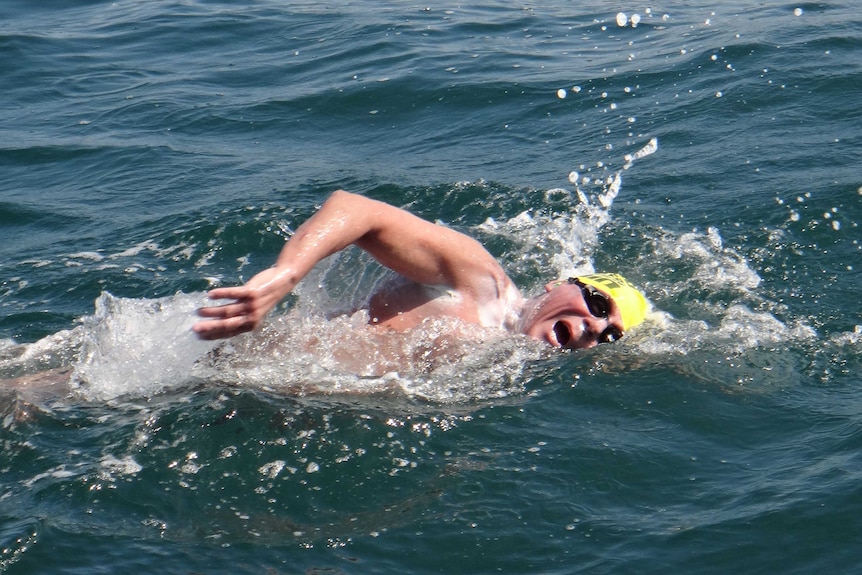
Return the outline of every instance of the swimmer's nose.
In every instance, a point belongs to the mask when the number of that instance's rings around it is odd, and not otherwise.
[[[608,325],[608,320],[604,318],[588,317],[583,320],[584,335],[587,337],[585,338],[593,341],[597,341]]]

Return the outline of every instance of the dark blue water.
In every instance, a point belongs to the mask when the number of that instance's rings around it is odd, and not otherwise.
[[[585,3],[423,5],[361,2],[6,2],[0,10],[0,375],[0,570],[9,573],[729,573],[856,573],[862,565],[858,516],[862,513],[859,270],[862,209],[862,14],[851,2],[785,4],[776,2],[671,3],[646,7]],[[561,355],[517,336],[468,342],[446,339],[447,323],[428,325],[408,337],[380,336],[349,312],[383,272],[354,251],[325,262],[289,297],[262,331],[219,347],[196,340],[188,331],[206,288],[239,283],[272,263],[286,237],[338,187],[390,202],[480,238],[525,292],[537,291],[548,279],[591,270],[620,270],[646,291],[655,309],[648,321],[616,345]]]

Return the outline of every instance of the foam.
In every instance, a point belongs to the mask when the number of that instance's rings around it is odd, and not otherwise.
[[[818,337],[816,330],[803,320],[783,320],[778,316],[787,310],[762,293],[762,279],[745,257],[732,247],[726,246],[717,227],[710,227],[703,231],[695,231],[678,234],[665,230],[655,233],[649,250],[638,262],[647,275],[655,278],[645,287],[659,302],[665,298],[674,302],[684,301],[688,303],[676,316],[656,309],[648,318],[644,329],[635,330],[632,335],[638,352],[644,356],[685,355],[701,349],[721,349],[728,353],[741,353],[755,348],[794,343],[807,345]],[[673,269],[673,276],[669,277],[668,269]]]

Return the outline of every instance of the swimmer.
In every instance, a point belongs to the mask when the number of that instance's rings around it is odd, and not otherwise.
[[[200,338],[210,340],[230,337],[259,328],[266,316],[321,260],[354,244],[406,280],[389,286],[371,296],[368,310],[371,324],[401,333],[432,317],[453,317],[472,324],[523,334],[558,348],[577,349],[615,341],[644,320],[648,305],[644,296],[619,274],[591,274],[549,282],[540,295],[525,299],[494,257],[476,240],[454,230],[427,221],[389,204],[338,190],[288,240],[273,266],[255,275],[243,286],[215,288],[208,293],[209,299],[230,301],[197,310],[202,319],[192,327]]]

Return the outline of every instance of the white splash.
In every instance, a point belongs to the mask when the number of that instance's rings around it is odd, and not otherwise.
[[[601,177],[588,177],[573,169],[566,176],[575,189],[554,188],[544,192],[542,206],[552,206],[547,209],[526,211],[504,222],[488,219],[478,228],[484,232],[504,236],[511,239],[518,247],[518,251],[513,257],[523,269],[533,268],[544,277],[555,274],[557,278],[594,272],[592,255],[599,246],[601,229],[611,220],[611,208],[622,187],[622,171],[627,170],[638,160],[653,154],[658,150],[658,139],[653,137],[642,147],[635,152],[624,156],[625,163],[621,169]],[[599,162],[597,167],[607,170],[605,163]]]
[[[744,256],[732,246],[726,246],[717,227],[710,227],[703,231],[693,231],[678,235],[662,229],[651,241],[651,249],[634,264],[648,277],[655,278],[645,288],[657,301],[686,302],[672,314],[661,311],[654,312],[643,327],[634,332],[628,342],[642,358],[660,358],[664,356],[686,356],[698,350],[720,348],[724,354],[741,354],[760,347],[769,347],[794,342],[806,344],[816,339],[817,332],[805,320],[781,319],[787,310],[763,294],[761,277]]]
[[[624,158],[626,162],[623,168],[625,170],[629,169],[635,161],[647,156],[654,154],[658,148],[658,139],[654,137],[649,140],[649,142],[639,150],[633,154],[627,154]]]
[[[81,354],[74,368],[71,382],[72,387],[91,399],[113,398],[124,395],[150,395],[187,382],[192,377],[196,362],[217,344],[200,340],[191,331],[191,327],[198,319],[194,311],[206,301],[204,294],[181,294],[161,299],[133,299],[116,297],[106,292],[96,300],[95,313],[83,319]]]
[[[365,395],[397,393],[409,397],[441,403],[456,403],[479,398],[500,397],[523,392],[525,366],[549,350],[545,345],[523,337],[509,337],[502,330],[485,329],[450,318],[429,320],[405,333],[383,331],[368,325],[368,315],[365,311],[329,318],[318,315],[302,317],[294,310],[289,313],[275,316],[257,333],[238,337],[226,342],[213,354],[205,368],[211,379],[238,386],[259,388],[294,396],[321,395]]]

